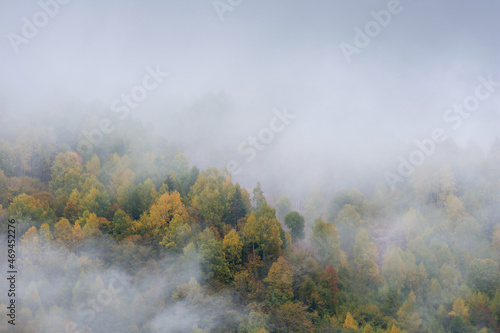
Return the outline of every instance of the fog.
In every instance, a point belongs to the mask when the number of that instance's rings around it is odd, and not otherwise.
[[[22,255],[19,264],[23,274],[17,283],[18,299],[22,307],[20,318],[17,323],[16,332],[28,332],[34,330],[38,332],[86,332],[91,327],[102,332],[136,332],[140,326],[152,332],[187,332],[195,325],[212,328],[228,326],[237,318],[223,317],[226,312],[235,315],[242,311],[224,292],[211,296],[202,296],[197,281],[201,279],[198,260],[189,263],[183,256],[168,256],[158,263],[153,264],[136,252],[132,255],[137,262],[128,265],[105,267],[103,262],[111,258],[111,247],[116,244],[111,240],[103,238],[75,254],[59,247],[44,243],[36,237],[22,243],[20,247]],[[35,328],[25,323],[34,313],[40,320],[40,326]],[[0,286],[5,290],[9,290],[9,283],[2,271]],[[0,299],[3,308],[10,302],[4,294]],[[7,266],[7,257],[2,255],[2,265]],[[1,245],[5,249],[7,245],[2,236]],[[7,326],[2,322],[2,329],[8,331]],[[68,293],[72,295],[72,300],[65,297]],[[166,301],[172,297],[173,302]],[[134,279],[131,273],[137,274]],[[218,305],[211,308],[206,306]]]
[[[203,275],[200,260],[207,256],[201,231],[210,228],[195,196],[217,193],[227,207],[234,191],[220,176],[202,180],[198,194],[188,195],[200,170],[212,167],[229,171],[233,183],[243,185],[238,202],[245,212],[233,220],[221,215],[212,240],[218,246],[232,229],[242,233],[244,258],[238,270],[258,271],[254,243],[245,240],[243,217],[258,213],[258,206],[248,196],[259,181],[269,204],[274,207],[283,193],[289,196],[292,208],[305,216],[305,239],[296,242],[282,232],[276,258],[286,256],[294,267],[294,292],[299,303],[298,285],[310,277],[307,265],[320,267],[310,281],[316,285],[331,257],[319,256],[313,228],[318,217],[335,224],[322,227],[336,236],[341,258],[334,262],[343,282],[356,276],[345,273],[348,263],[357,268],[355,242],[357,229],[370,228],[369,248],[386,281],[390,281],[390,263],[399,259],[414,270],[424,262],[430,276],[444,286],[433,309],[429,300],[418,304],[426,327],[431,327],[438,304],[450,306],[459,295],[465,295],[463,279],[472,259],[498,258],[498,184],[494,185],[500,154],[500,2],[491,0],[469,1],[392,0],[360,1],[167,0],[163,1],[0,0],[0,152],[11,151],[4,139],[12,141],[12,156],[48,143],[45,150],[12,159],[0,154],[12,170],[0,173],[1,202],[0,217],[15,215],[31,202],[21,192],[47,199],[42,220],[26,218],[27,224],[40,225],[73,213],[67,203],[80,195],[78,191],[56,194],[50,167],[58,154],[82,180],[106,208],[99,226],[108,233],[73,252],[48,241],[19,239],[28,227],[21,215],[17,241],[20,249],[18,289],[19,318],[32,318],[40,327],[23,327],[19,330],[49,332],[65,327],[66,332],[104,331],[157,332],[213,331],[255,331],[273,316],[274,307],[264,311],[258,301],[250,303],[234,284],[210,284],[214,276]],[[193,231],[168,231],[192,240],[175,251],[160,241],[164,256],[156,256],[138,241],[151,242],[142,230],[152,203],[175,186],[185,191],[181,197]],[[95,164],[88,163],[103,141],[111,142],[115,135],[124,138],[130,157],[108,157]],[[137,192],[149,199],[127,226],[131,233],[121,236],[115,219],[118,208],[127,209]],[[449,256],[433,254],[450,251],[453,286],[447,289],[443,271]],[[273,264],[270,260],[259,272],[259,296],[271,283],[264,280]],[[8,304],[4,269],[0,272],[1,306]],[[372,300],[386,292],[378,280],[372,286]],[[8,266],[3,236],[0,241],[2,267]],[[179,150],[187,156],[190,165],[174,158]],[[166,182],[164,171],[174,171],[183,171]],[[160,136],[169,143],[143,143]],[[363,288],[340,286],[363,295]],[[26,165],[39,158],[32,174]],[[347,306],[335,318],[343,322]],[[319,263],[302,263],[300,255]],[[150,175],[154,190],[146,193]],[[39,161],[44,153],[48,158],[48,166]],[[33,147],[23,147],[24,136]]]
[[[96,114],[99,119],[117,115],[111,109],[112,102],[142,82],[148,68],[158,67],[169,75],[128,114],[131,118],[140,120],[152,130],[181,146],[193,164],[224,168],[230,160],[236,160],[243,170],[233,179],[253,187],[257,180],[267,184],[266,191],[299,191],[328,177],[340,186],[350,186],[366,176],[384,183],[383,172],[396,170],[399,156],[415,149],[413,141],[429,138],[433,129],[439,127],[461,147],[475,141],[486,153],[499,132],[498,91],[493,92],[456,131],[443,118],[444,112],[473,93],[480,76],[500,81],[498,1],[465,2],[401,1],[388,21],[366,46],[347,56],[342,52],[342,42],[355,47],[356,26],[364,31],[367,23],[374,20],[373,11],[387,10],[392,1],[286,2],[245,1],[218,11],[211,1],[73,1],[61,5],[35,35],[20,42],[10,32],[23,39],[24,16],[31,22],[42,6],[34,1],[1,1],[0,6],[1,63],[0,90],[1,121],[5,124],[13,119],[28,120],[35,116],[83,113],[77,122],[85,130],[85,115]],[[269,125],[274,109],[284,109],[297,117],[248,162],[237,150],[240,143]]]

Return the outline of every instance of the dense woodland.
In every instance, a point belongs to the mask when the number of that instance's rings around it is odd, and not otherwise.
[[[264,194],[265,184],[248,189],[234,182],[227,171],[214,169],[198,170],[175,146],[128,121],[110,135],[90,154],[83,156],[74,151],[74,142],[67,144],[59,128],[40,126],[13,133],[0,141],[0,209],[2,233],[6,232],[6,219],[16,219],[19,278],[19,302],[16,332],[388,332],[500,332],[500,140],[495,141],[487,155],[474,145],[461,149],[451,143],[417,169],[414,175],[393,188],[377,183],[368,190],[351,188],[326,191],[312,186],[303,196],[305,204],[296,211],[286,193]],[[6,266],[6,242],[2,237],[2,267]],[[0,271],[1,289],[6,290],[5,269]],[[9,325],[2,319],[0,331],[7,331]],[[6,309],[5,296],[2,292],[0,308]]]

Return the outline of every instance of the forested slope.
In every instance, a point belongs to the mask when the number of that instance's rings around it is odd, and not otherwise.
[[[133,125],[133,130],[116,131],[87,156],[81,156],[64,143],[59,131],[48,127],[33,128],[0,141],[0,211],[3,234],[9,219],[16,220],[19,306],[16,328],[18,332],[388,332],[500,332],[500,142],[495,142],[487,156],[458,148],[443,159],[430,160],[403,184],[394,188],[376,186],[367,194],[353,188],[329,193],[313,189],[304,195],[307,205],[296,212],[285,192],[270,206],[263,191],[265,183],[249,190],[234,182],[226,171],[190,166],[185,156],[172,145],[144,130],[141,126]],[[7,243],[2,237],[2,268],[7,266]],[[1,290],[8,289],[3,269],[0,275]],[[8,325],[4,320],[0,322],[0,331],[7,331]],[[2,293],[1,306],[5,310],[6,302]]]

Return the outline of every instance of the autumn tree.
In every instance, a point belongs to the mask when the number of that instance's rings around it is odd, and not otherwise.
[[[232,278],[239,267],[240,267],[243,244],[236,230],[232,229],[228,234],[226,234],[222,242],[224,255],[227,262],[228,262],[231,273]]]
[[[291,264],[283,257],[279,257],[277,261],[273,263],[269,272],[264,282],[268,285],[268,298],[271,304],[274,306],[278,304],[283,304],[290,300],[292,300],[293,296],[292,283],[293,272]]]
[[[234,279],[234,285],[236,290],[238,291],[241,298],[246,301],[254,301],[261,300],[264,296],[264,291],[265,287],[262,281],[259,277],[261,269],[264,265],[259,255],[255,253],[250,253],[244,265],[244,268],[235,274]]]
[[[377,262],[378,258],[378,253],[377,248],[370,238],[368,231],[363,229],[358,232],[355,239],[354,252],[354,260],[356,268],[358,279],[365,282],[377,282],[379,274],[379,270]]]
[[[187,211],[178,192],[175,191],[171,193],[165,193],[150,207],[149,214],[142,216],[141,221],[146,229],[153,243],[158,244],[162,241],[165,234],[166,228],[175,215],[178,215],[186,222],[190,219]]]
[[[283,242],[280,236],[280,231],[282,230],[281,225],[276,218],[271,218],[268,216],[262,216],[257,219],[253,213],[247,219],[244,229],[244,234],[245,244],[251,248],[253,252],[255,250],[260,254],[261,254],[264,261],[273,257],[279,256]]]
[[[307,307],[300,302],[294,302],[290,301],[279,305],[277,307],[272,309],[270,321],[269,325],[272,332],[292,332],[297,333],[314,331],[313,320],[317,319],[315,315],[307,312]]]
[[[224,195],[222,185],[222,175],[213,170],[206,173],[201,174],[196,182],[192,187],[189,195],[189,199],[199,218],[209,226],[214,227],[221,232],[223,225],[223,217],[226,216],[228,209],[227,197]]]
[[[406,269],[404,259],[404,252],[398,247],[390,247],[386,252],[384,256],[382,271],[386,281],[390,287],[394,287],[398,290],[400,290],[404,287],[405,283],[406,275]]]
[[[80,249],[84,236],[83,231],[78,221],[76,221],[72,229],[72,240],[71,249],[77,251]]]
[[[84,195],[82,197],[80,201],[79,209],[83,211],[88,211],[96,214],[99,216],[105,216],[109,208],[110,204],[110,200],[108,195],[104,188],[98,189],[93,187]]]
[[[341,261],[341,252],[340,247],[339,236],[337,231],[333,223],[328,223],[324,222],[320,217],[315,222],[312,232],[311,237],[311,244],[313,248],[317,254],[319,259],[323,263],[331,263],[335,266],[339,265]]]
[[[475,258],[467,268],[466,283],[472,288],[485,294],[489,295],[493,295],[498,288],[500,284],[500,278],[499,267],[497,263],[491,259],[483,259]]]
[[[415,294],[411,291],[408,298],[397,312],[398,320],[402,325],[404,329],[406,329],[409,333],[413,333],[418,332],[422,321],[419,314],[418,309],[415,304],[416,300]]]
[[[90,160],[86,163],[85,164],[85,171],[87,175],[96,176],[94,177],[99,177],[101,169],[101,164],[100,160],[98,156],[94,154]]]
[[[447,195],[443,201],[444,203],[444,211],[449,220],[445,225],[448,230],[451,231],[455,229],[458,223],[464,220],[468,215],[465,209],[461,200],[452,193]]]
[[[319,282],[318,294],[322,297],[324,304],[324,309],[333,314],[335,311],[336,306],[338,302],[337,298],[338,296],[339,290],[337,286],[337,273],[335,269],[331,265],[327,265],[324,270]]]
[[[49,246],[53,240],[54,238],[50,230],[50,226],[46,223],[45,223],[41,225],[39,234],[40,234],[39,238],[42,245],[43,246]]]
[[[42,249],[39,240],[38,230],[33,226],[27,230],[21,238],[22,252],[22,256],[20,262],[21,266],[25,269],[28,269],[40,264],[42,260]]]
[[[343,326],[344,329],[349,329],[354,332],[358,329],[358,325],[351,314],[348,312],[345,320]]]
[[[498,318],[495,319],[491,311],[489,304],[489,299],[487,295],[478,292],[471,295],[468,299],[469,315],[470,323],[478,329],[489,327],[495,329],[495,321],[498,321]]]
[[[448,164],[444,166],[439,170],[439,185],[438,204],[443,204],[447,197],[457,192],[455,186],[456,180],[454,175],[449,164]]]
[[[169,249],[175,252],[181,252],[187,245],[192,235],[192,230],[189,224],[185,222],[183,218],[176,213],[166,228],[165,235],[163,239],[160,244],[165,246],[166,249]]]
[[[136,177],[135,172],[129,168],[124,168],[126,169],[121,169],[117,170],[114,174],[112,174],[111,180],[108,187],[109,191],[113,198],[121,199],[126,196],[126,192],[134,186]]]
[[[78,161],[77,156],[72,151],[58,154],[51,168],[52,179],[49,184],[52,193],[56,195],[65,194],[69,196],[74,189],[78,189],[83,181],[83,167]]]
[[[449,313],[450,316],[460,316],[465,319],[468,319],[469,315],[469,311],[463,299],[459,297],[454,301],[453,305],[453,309],[454,310]]]
[[[24,220],[40,221],[43,217],[44,211],[40,204],[32,196],[25,194],[21,194],[16,196],[10,205],[8,210],[12,217],[17,219]]]
[[[410,207],[401,220],[401,224],[403,228],[404,232],[405,238],[408,242],[415,238],[417,231],[421,229],[425,222],[425,219],[419,211],[412,207]]]
[[[391,329],[389,333],[403,333],[396,325],[392,325]]]
[[[82,228],[83,234],[84,239],[98,238],[102,234],[99,228],[99,220],[96,214],[87,212],[84,215],[83,223],[84,227]]]
[[[56,198],[55,197],[52,193],[45,191],[40,191],[42,192],[38,192],[31,195],[32,197],[38,204],[40,206],[45,210],[51,209],[54,206]]]
[[[78,219],[80,210],[76,202],[71,199],[69,199],[66,203],[66,204],[63,210],[63,217],[67,219],[72,222],[76,221]]]
[[[73,237],[73,229],[70,223],[67,219],[63,218],[54,225],[54,235],[55,241],[63,247],[67,249],[73,249],[75,241]]]

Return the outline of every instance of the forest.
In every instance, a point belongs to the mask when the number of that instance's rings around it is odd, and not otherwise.
[[[267,193],[265,183],[246,188],[233,181],[228,171],[211,168],[201,170],[192,164],[178,147],[130,119],[124,122],[88,155],[80,155],[75,149],[75,142],[67,142],[68,130],[54,121],[5,131],[0,143],[0,180],[1,256],[2,268],[7,267],[7,221],[15,220],[18,275],[16,332],[256,332],[459,333],[471,332],[500,333],[500,140],[496,140],[486,154],[474,145],[462,149],[450,141],[445,144],[406,181],[391,188],[376,182],[364,189],[342,188],[328,190],[312,187],[303,193],[304,205],[297,207],[286,193]],[[1,308],[6,309],[7,272],[0,270]],[[7,332],[10,324],[1,320],[0,331]]]

